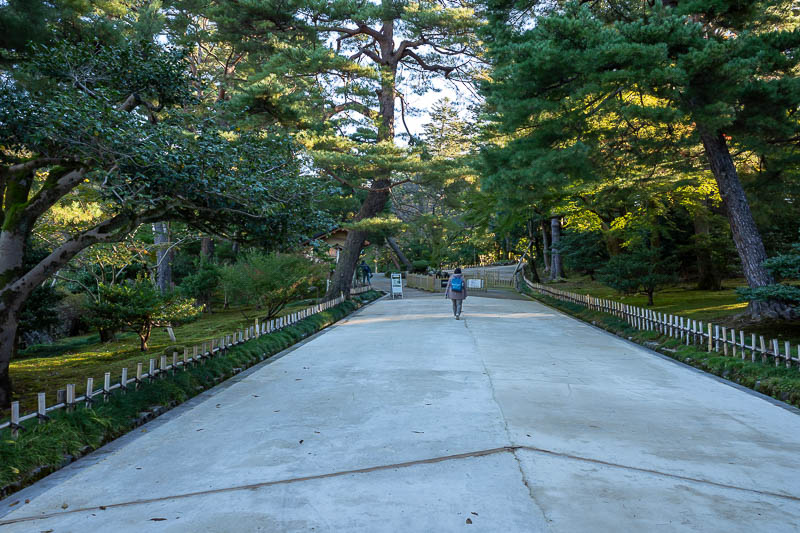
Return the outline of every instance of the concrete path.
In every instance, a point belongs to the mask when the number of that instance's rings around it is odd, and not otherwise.
[[[470,297],[466,302],[463,321],[454,321],[444,297],[416,294],[414,299],[379,301],[280,359],[242,375],[0,504],[2,533],[47,531],[184,532],[292,531],[435,532],[464,531],[506,532],[753,531],[787,532],[800,530],[800,417],[796,412],[646,351],[529,301]]]

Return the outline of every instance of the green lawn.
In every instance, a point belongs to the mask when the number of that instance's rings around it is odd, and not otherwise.
[[[800,345],[800,321],[796,320],[789,322],[779,321],[754,324],[748,322],[740,316],[748,304],[739,300],[735,288],[746,285],[745,279],[730,279],[723,282],[724,290],[718,291],[708,291],[698,290],[689,284],[672,287],[657,292],[654,297],[654,305],[649,308],[657,312],[678,315],[707,323],[711,322],[723,326],[746,330],[747,336],[752,332],[770,339],[778,339],[783,347],[783,341],[788,340],[794,345]],[[575,293],[591,295],[645,308],[647,307],[647,298],[646,294],[625,295],[620,293],[586,277],[572,277],[565,282],[549,284],[554,288]]]
[[[739,279],[725,281],[724,285],[725,289],[721,291],[703,291],[695,289],[692,285],[681,285],[658,291],[654,297],[654,304],[650,309],[659,312],[684,316],[692,319],[722,323],[735,315],[742,313],[746,307],[746,302],[739,302],[735,288],[744,285],[746,281]],[[553,284],[553,286],[562,290],[595,296],[642,307],[647,307],[647,298],[646,294],[625,295],[618,292],[588,278],[577,277],[568,280],[564,283]]]
[[[111,372],[112,383],[119,381],[121,368],[128,367],[129,376],[133,377],[137,362],[142,362],[147,370],[149,358],[157,358],[166,353],[171,357],[173,349],[182,356],[184,346],[191,348],[212,339],[217,339],[253,324],[255,317],[262,314],[251,307],[237,307],[204,315],[194,321],[174,328],[176,342],[172,343],[165,329],[153,329],[148,352],[140,352],[138,336],[133,333],[121,333],[115,342],[101,343],[97,334],[62,339],[51,345],[33,347],[21,353],[10,365],[15,400],[20,401],[21,411],[25,413],[35,410],[37,393],[46,392],[48,406],[55,403],[57,390],[65,388],[68,383],[76,383],[76,394],[83,394],[88,376],[94,378],[95,388],[101,388],[104,372]],[[313,302],[299,302],[285,308],[281,315],[291,313],[307,306]],[[1,411],[0,418],[8,416],[8,411]]]

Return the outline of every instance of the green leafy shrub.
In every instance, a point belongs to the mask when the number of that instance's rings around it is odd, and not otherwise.
[[[205,312],[211,312],[211,301],[213,294],[220,286],[221,278],[220,268],[206,261],[201,260],[197,266],[196,270],[184,277],[179,288],[181,294],[187,297],[196,299]]]
[[[653,296],[655,291],[675,280],[675,276],[671,269],[672,263],[669,258],[664,258],[660,249],[642,244],[635,244],[624,253],[612,257],[605,266],[598,270],[598,279],[603,283],[621,292],[631,294],[641,290],[648,295],[648,305],[653,305]]]
[[[266,320],[273,319],[289,302],[304,298],[316,284],[323,282],[328,269],[327,265],[313,262],[302,256],[276,253],[266,254],[257,252],[246,255],[234,265],[221,268],[222,285],[229,299],[240,303],[256,305],[258,309],[266,311]]]
[[[426,273],[430,265],[429,261],[423,260],[416,260],[412,262],[412,271],[415,273]]]
[[[88,304],[88,321],[99,329],[115,331],[125,328],[139,335],[141,351],[146,351],[152,328],[170,326],[196,318],[200,311],[193,299],[181,298],[174,294],[162,296],[155,286],[145,280],[139,280],[135,282],[117,285],[100,285],[99,299]]]

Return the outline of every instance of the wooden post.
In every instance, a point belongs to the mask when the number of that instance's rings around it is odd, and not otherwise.
[[[720,347],[719,343],[720,335],[719,325],[715,325],[714,333],[715,341],[715,351],[719,353],[720,351]]]
[[[93,401],[93,394],[94,390],[93,383],[93,377],[88,377],[87,380],[85,398],[86,408],[90,408]]]
[[[64,389],[58,389],[57,392],[57,397],[56,404],[66,403],[66,390]]]
[[[121,373],[121,378],[120,382],[121,386],[121,389],[124,393],[127,389],[128,373],[128,371],[127,367],[123,367]]]
[[[712,352],[713,345],[712,330],[712,324],[708,322],[708,352]]]
[[[46,414],[46,397],[44,392],[40,392],[37,396],[37,416],[40,424],[46,422],[48,418]]]
[[[19,423],[20,413],[19,404],[18,400],[11,403],[11,416],[10,423],[11,435],[12,439],[18,438],[20,426]]]
[[[786,360],[785,362],[786,368],[791,368],[791,362],[792,360],[790,343],[789,341],[785,341],[785,352]]]
[[[751,337],[751,362],[756,362],[756,334],[752,332]]]
[[[256,338],[260,337],[261,332],[258,318],[256,318],[254,319],[255,329],[255,334]]]
[[[150,358],[149,363],[148,377],[150,382],[152,382],[154,378],[156,373],[156,369],[155,360],[154,358]]]
[[[143,363],[138,361],[137,366],[135,381],[135,388],[139,388],[140,384],[142,383],[143,369]]]
[[[163,378],[164,377],[165,377],[166,372],[167,360],[167,356],[165,355],[161,355],[160,360],[159,372],[159,377]]]
[[[741,352],[741,360],[745,360],[746,353],[745,346],[746,346],[745,341],[745,335],[743,330],[739,330],[739,337]]]
[[[173,351],[172,362],[172,370],[173,374],[176,370],[178,365],[178,353],[177,351]]]
[[[728,354],[727,329],[724,325],[722,328],[723,350],[723,355],[727,356]]]
[[[763,336],[759,336],[760,344],[761,357],[762,363],[766,364],[768,362],[768,358],[766,346],[765,337]]]
[[[67,384],[66,389],[66,407],[67,411],[71,411],[74,407],[75,403],[75,384]]]
[[[103,397],[104,401],[108,401],[110,394],[110,388],[111,372],[104,372],[103,392]]]
[[[735,357],[737,356],[736,332],[734,328],[733,329],[731,330],[732,348],[732,356]]]
[[[773,349],[775,357],[775,367],[780,366],[780,355],[779,344],[777,339],[773,339],[772,341]]]

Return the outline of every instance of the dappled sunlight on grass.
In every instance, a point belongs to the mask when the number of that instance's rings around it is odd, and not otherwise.
[[[140,351],[139,338],[133,333],[120,333],[114,342],[100,343],[96,334],[63,339],[49,346],[35,347],[30,351],[34,354],[43,353],[47,355],[22,357],[11,362],[10,371],[14,389],[14,399],[19,400],[23,411],[35,409],[37,392],[46,392],[48,404],[55,403],[56,390],[65,388],[68,383],[75,383],[78,394],[83,394],[87,377],[93,377],[96,385],[101,382],[105,372],[111,372],[113,382],[118,381],[122,368],[128,368],[130,373],[134,372],[138,362],[142,362],[146,369],[150,358],[158,358],[165,353],[170,357],[175,350],[181,358],[185,347],[191,351],[193,346],[228,335],[253,324],[256,316],[263,317],[263,313],[252,307],[239,307],[203,315],[195,321],[174,328],[176,342],[172,342],[165,328],[154,329],[146,352]],[[287,307],[280,315],[285,315],[305,307],[304,304]]]

